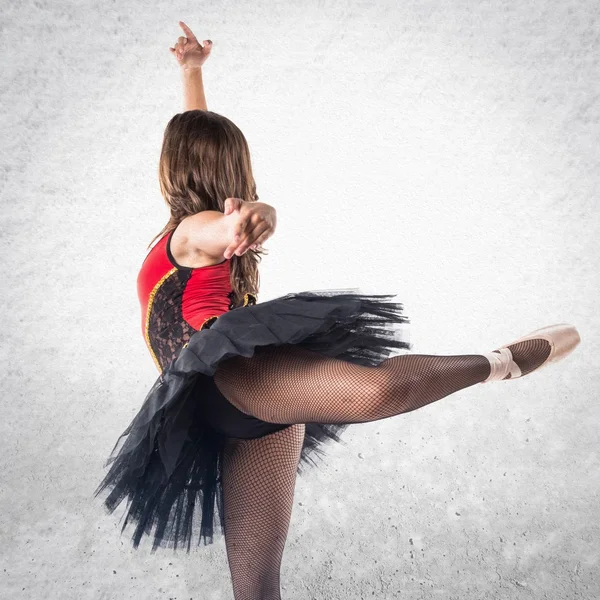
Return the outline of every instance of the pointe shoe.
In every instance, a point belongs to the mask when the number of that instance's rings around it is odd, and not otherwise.
[[[543,362],[530,372],[536,371],[550,363],[559,361],[571,353],[580,342],[580,336],[575,326],[565,323],[561,323],[540,328],[501,347],[495,351],[484,354],[491,364],[491,371],[489,377],[480,383],[518,378],[523,376],[521,369],[518,364],[514,361],[512,353],[508,347],[523,341],[538,339],[546,340],[550,345],[550,352],[548,356]]]

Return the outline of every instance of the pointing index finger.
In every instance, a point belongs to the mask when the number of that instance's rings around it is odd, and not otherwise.
[[[197,42],[197,40],[195,36],[191,30],[183,21],[179,21],[179,24],[188,38],[189,40]]]

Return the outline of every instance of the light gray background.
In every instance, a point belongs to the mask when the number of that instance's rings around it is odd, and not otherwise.
[[[285,599],[594,599],[599,597],[598,315],[599,5],[593,0],[522,2],[203,2],[2,2],[2,343],[1,498],[2,597],[13,599],[231,599],[232,595],[223,537],[188,554],[131,549],[128,535],[119,536],[121,513],[108,517],[91,494],[104,472],[103,463],[118,436],[135,414],[157,374],[142,337],[135,279],[148,243],[168,217],[157,183],[157,164],[164,126],[182,106],[180,72],[168,49],[180,35],[179,18],[215,46],[203,72],[209,108],[236,121],[249,140],[260,198],[278,208],[279,223],[262,264],[260,302],[291,291],[348,287],[397,295],[412,321],[409,335],[417,354],[453,354],[489,351],[541,326],[567,321],[578,326],[583,342],[569,359],[518,381],[475,386],[404,416],[350,427],[342,445],[329,445],[326,462],[299,478],[282,572]]]

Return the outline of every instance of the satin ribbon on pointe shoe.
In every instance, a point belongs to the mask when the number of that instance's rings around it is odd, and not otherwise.
[[[514,360],[511,351],[507,348],[502,348],[497,351],[486,353],[483,355],[490,361],[491,369],[490,375],[482,383],[493,381],[505,380],[510,373],[510,379],[522,376],[522,372],[520,368]]]

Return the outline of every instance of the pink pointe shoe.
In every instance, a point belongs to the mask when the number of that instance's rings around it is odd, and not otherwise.
[[[550,363],[559,361],[571,353],[580,342],[580,336],[575,326],[565,323],[561,323],[540,328],[492,352],[484,353],[491,365],[490,376],[480,383],[518,378],[541,368]],[[514,348],[515,345],[528,340],[536,340],[537,344],[531,344],[531,349]],[[513,351],[508,347],[513,345]]]

